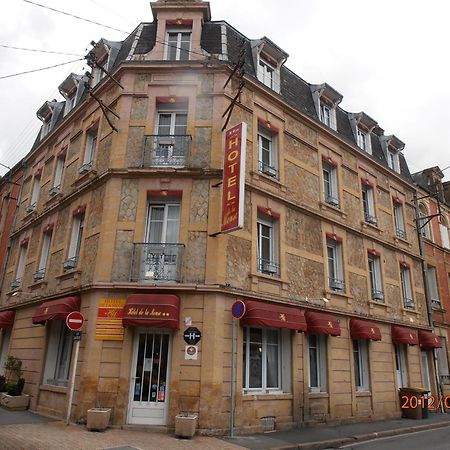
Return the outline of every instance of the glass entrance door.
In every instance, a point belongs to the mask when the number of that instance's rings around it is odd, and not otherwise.
[[[168,402],[167,398],[168,390],[167,388],[169,376],[168,371],[170,334],[162,332],[140,332],[136,337],[132,371],[130,399],[128,422],[132,424],[165,425],[166,421],[166,417]]]

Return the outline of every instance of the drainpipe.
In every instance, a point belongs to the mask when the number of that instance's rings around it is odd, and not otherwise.
[[[430,289],[427,277],[427,265],[423,239],[421,232],[420,226],[419,205],[418,201],[417,190],[414,190],[414,200],[416,216],[416,225],[419,247],[419,252],[422,259],[421,264],[422,268],[422,272],[425,290],[425,296],[427,309],[428,323],[431,328],[434,326],[433,313],[431,301]],[[433,349],[433,361],[436,386],[439,394],[443,399],[443,390],[440,381],[437,360],[436,349]],[[444,408],[442,402],[439,402],[440,404],[441,413],[444,413]]]

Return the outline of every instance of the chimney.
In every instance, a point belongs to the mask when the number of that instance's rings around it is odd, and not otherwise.
[[[450,181],[449,181],[442,183],[443,189],[443,193],[446,205],[450,205]]]

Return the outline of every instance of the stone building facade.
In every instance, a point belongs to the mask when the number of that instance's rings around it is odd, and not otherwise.
[[[124,42],[99,41],[89,56],[94,65],[90,79],[72,74],[59,86],[65,102],[46,102],[37,113],[43,122],[39,138],[27,158],[22,193],[20,199],[1,299],[3,351],[23,359],[31,409],[54,416],[65,416],[68,406],[69,377],[74,366],[73,337],[63,326],[68,312],[79,309],[86,318],[78,361],[71,419],[83,422],[90,406],[112,407],[112,423],[174,426],[176,415],[183,411],[198,414],[198,429],[206,433],[228,433],[232,409],[238,431],[245,433],[274,423],[278,429],[307,424],[400,416],[399,386],[422,386],[428,374],[433,381],[433,367],[422,364],[418,332],[430,331],[415,220],[414,185],[402,152],[404,145],[395,135],[388,135],[365,113],[348,113],[338,106],[343,97],[328,84],[308,84],[284,66],[288,54],[267,38],[250,40],[223,21],[212,21],[207,1],[153,1],[154,22],[140,24]],[[220,233],[224,134],[224,113],[244,81],[244,87],[230,114],[229,126],[247,123],[244,217],[243,228],[227,234]],[[231,407],[232,367],[232,304],[239,298],[247,307],[236,331],[236,403]],[[184,342],[184,331],[193,326],[202,333],[196,348]],[[238,64],[246,73],[227,81]],[[112,110],[103,113],[94,95]],[[6,322],[8,312],[15,311],[15,320]]]

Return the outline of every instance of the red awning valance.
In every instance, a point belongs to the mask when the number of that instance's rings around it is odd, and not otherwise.
[[[245,301],[246,308],[246,312],[244,316],[241,320],[241,323],[246,326],[256,326],[276,328],[283,328],[300,331],[306,331],[306,320],[297,307],[270,303],[259,301]]]
[[[79,311],[81,303],[80,297],[76,296],[72,296],[50,301],[44,303],[36,309],[32,317],[32,323],[36,325],[37,324],[45,324],[46,321],[51,320],[65,320],[68,314],[73,311]]]
[[[153,327],[164,328],[179,329],[179,318],[180,300],[178,296],[170,294],[134,294],[127,297],[127,302],[124,308],[123,327],[132,326]]]
[[[392,343],[396,344],[400,344],[417,345],[419,343],[416,331],[410,328],[397,326],[392,326],[391,331],[392,339]]]
[[[4,311],[0,311],[0,328],[12,328],[14,323],[15,311],[13,310],[8,310]]]
[[[443,346],[441,341],[439,337],[434,333],[430,331],[423,330],[419,330],[418,333],[419,344],[421,348],[431,348],[429,349],[438,348],[442,348]]]
[[[355,319],[351,319],[350,324],[350,333],[352,339],[370,339],[376,341],[381,341],[381,333],[379,327],[371,322],[364,320]]]
[[[326,313],[307,311],[305,314],[307,325],[307,333],[312,334],[324,334],[334,336],[340,336],[341,334],[340,326],[334,316]]]

